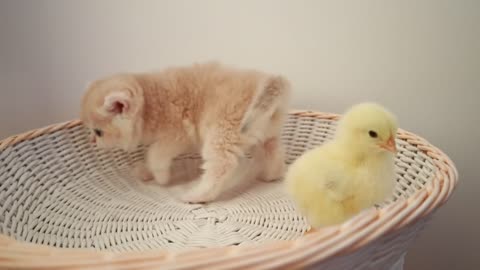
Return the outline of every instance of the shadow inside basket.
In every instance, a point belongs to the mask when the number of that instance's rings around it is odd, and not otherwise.
[[[198,155],[190,154],[178,157],[172,165],[172,187],[161,187],[152,182],[147,183],[139,181],[132,172],[133,164],[143,160],[143,147],[130,154],[119,150],[113,151],[99,150],[88,142],[86,129],[78,125],[14,144],[0,151],[0,233],[22,241],[65,248],[86,248],[116,251],[160,249],[174,250],[259,243],[275,240],[291,240],[301,236],[310,228],[283,190],[281,180],[268,183],[247,180],[243,185],[227,191],[218,201],[204,205],[193,205],[180,202],[174,197],[179,187],[188,187],[189,180],[194,179],[200,174],[201,159]],[[399,138],[397,144],[399,151],[396,160],[396,189],[393,198],[379,207],[403,197],[408,197],[425,186],[434,176],[436,169],[431,159],[414,145]],[[287,151],[286,163],[290,163],[305,151],[323,143],[333,137],[336,121],[310,116],[290,115],[284,127],[283,136]],[[242,164],[241,171],[248,171],[248,160]]]

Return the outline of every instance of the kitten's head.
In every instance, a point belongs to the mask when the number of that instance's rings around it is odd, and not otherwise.
[[[91,141],[95,143],[102,148],[121,148],[125,150],[131,150],[138,146],[140,141],[142,122],[141,114],[144,102],[143,97],[143,92],[135,76],[126,74],[120,74],[93,82],[88,88],[82,100],[81,119],[85,126],[91,130]]]

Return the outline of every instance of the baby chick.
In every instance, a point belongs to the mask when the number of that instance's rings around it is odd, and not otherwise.
[[[308,151],[296,160],[288,169],[285,179],[287,191],[295,201],[300,211],[306,216],[308,221],[313,228],[338,224],[348,219],[363,210],[383,201],[393,194],[394,180],[394,156],[397,150],[395,143],[397,125],[395,116],[379,105],[372,103],[363,103],[354,106],[346,112],[340,122],[334,139],[319,147]]]

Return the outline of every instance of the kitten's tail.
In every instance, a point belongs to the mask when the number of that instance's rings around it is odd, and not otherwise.
[[[281,76],[271,76],[262,84],[253,99],[243,119],[241,127],[242,132],[245,132],[257,122],[267,120],[271,118],[276,114],[283,114],[287,109],[291,86],[288,80]]]

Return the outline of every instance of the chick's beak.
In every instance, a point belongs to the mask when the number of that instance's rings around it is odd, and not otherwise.
[[[395,140],[393,136],[390,136],[386,143],[384,143],[380,144],[380,147],[395,154],[397,151]]]

